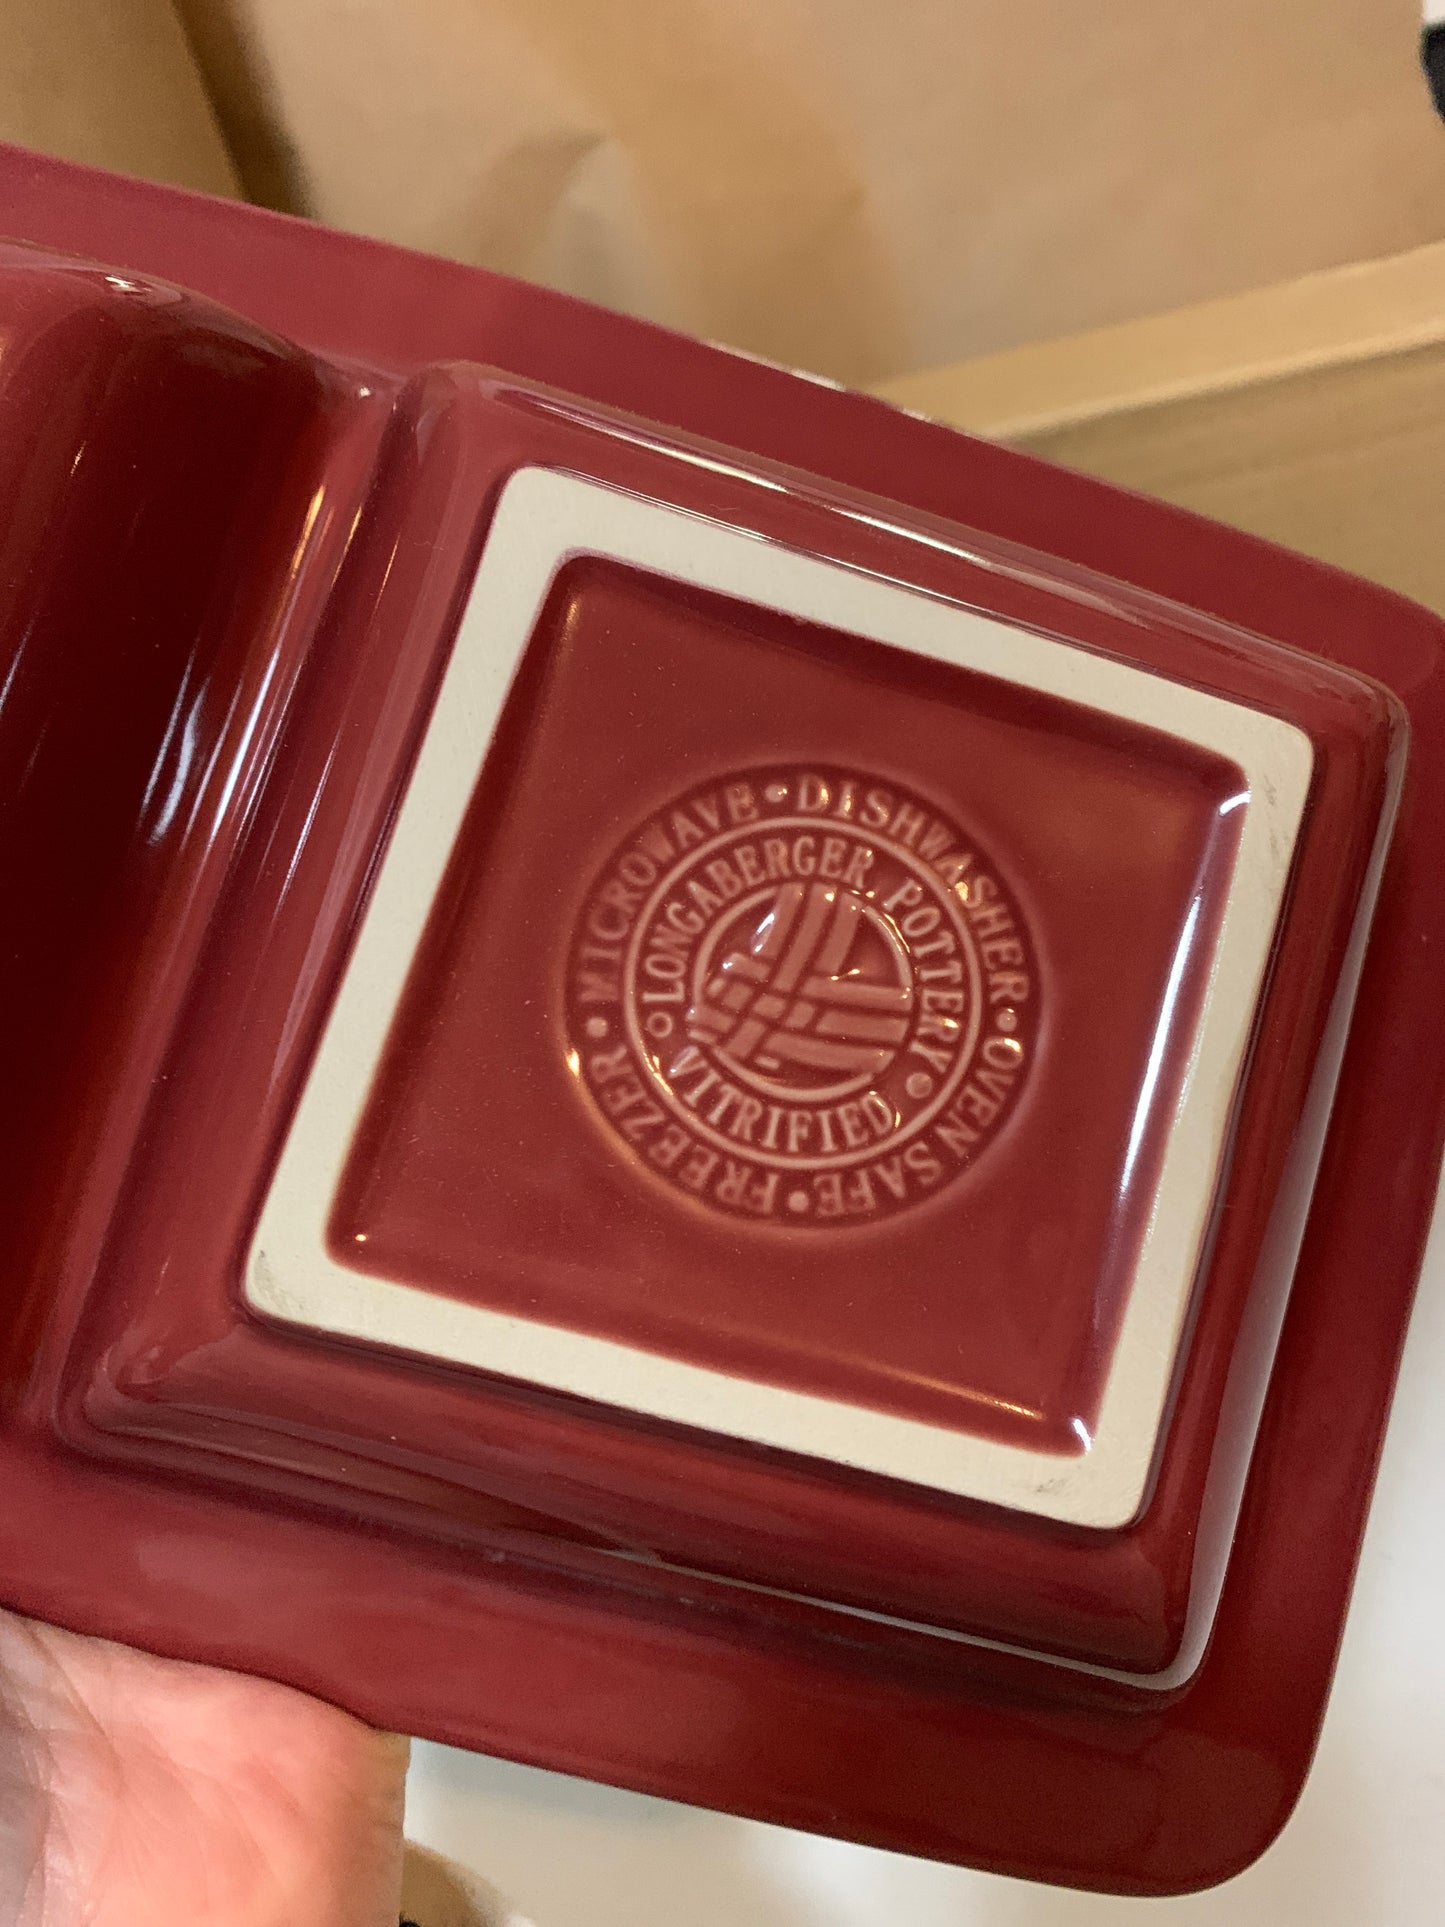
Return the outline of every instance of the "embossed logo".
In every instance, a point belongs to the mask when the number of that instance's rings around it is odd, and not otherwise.
[[[869,1222],[923,1200],[962,1172],[1001,1126],[1028,1075],[1037,1027],[1037,973],[1022,914],[995,866],[958,824],[897,785],[838,768],[765,768],[701,786],[656,812],[625,841],[593,885],[580,917],[568,967],[569,1063],[614,1133],[664,1179],[715,1209],[751,1219],[814,1229]]]

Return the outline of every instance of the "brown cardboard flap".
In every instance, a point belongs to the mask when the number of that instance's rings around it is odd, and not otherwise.
[[[1439,504],[1445,468],[1445,248],[1438,245],[1139,322],[964,363],[888,384],[879,392],[905,406],[1215,517],[1355,571],[1445,610],[1445,553]]]
[[[1445,340],[1445,244],[1433,244],[1387,260],[1357,263],[1210,303],[896,378],[874,391],[905,408],[1000,439],[1019,440],[1064,431],[1087,421],[1279,379],[1306,371],[1368,360]]]
[[[182,29],[168,0],[0,0],[0,138],[65,158],[221,194],[237,193],[236,176]]]

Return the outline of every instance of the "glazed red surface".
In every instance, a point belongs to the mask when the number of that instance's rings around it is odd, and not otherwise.
[[[671,1793],[1003,1869],[1136,1891],[1172,1890],[1223,1877],[1267,1844],[1301,1782],[1323,1701],[1438,1164],[1441,1106],[1440,919],[1427,835],[1444,802],[1437,624],[1381,592],[1176,514],[655,332],[449,266],[19,156],[0,169],[0,205],[19,232],[193,284],[295,337],[395,369],[458,354],[501,363],[900,501],[1086,565],[1375,674],[1407,700],[1415,757],[1319,1186],[1209,1655],[1184,1690],[1144,1700],[1060,1674],[694,1580],[682,1596],[659,1574],[560,1557],[556,1535],[527,1557],[528,1519],[472,1485],[447,1508],[401,1453],[380,1467],[397,1496],[386,1536],[315,1507],[321,1441],[304,1439],[305,1377],[318,1353],[251,1333],[253,1389],[294,1408],[289,1427],[257,1427],[250,1446],[279,1467],[288,1435],[309,1480],[239,1493],[183,1475],[80,1459],[36,1429],[84,1280],[60,1262],[110,1221],[104,1190],[122,1178],[164,1034],[151,979],[103,971],[113,1043],[104,1107],[53,1178],[51,1219],[33,1234],[30,1300],[52,1306],[47,1335],[20,1323],[18,1269],[9,1296],[3,1533],[10,1600],[63,1621],[296,1680],[385,1722]],[[218,899],[236,827],[202,811],[169,831],[166,876],[156,879],[138,835],[119,862],[184,950],[189,907]],[[344,900],[409,749],[405,724],[383,700],[382,770],[335,820]],[[390,636],[439,634],[455,607],[456,578],[398,538],[395,556],[410,597]],[[316,540],[329,568],[349,549],[325,504],[350,499],[367,464],[354,440],[319,466]],[[1343,939],[1337,928],[1273,997],[1262,1046],[1281,1049]],[[425,1369],[396,1365],[397,1410],[425,1396],[459,1460],[471,1404]],[[393,472],[449,516],[460,554],[476,536],[476,494],[465,512],[402,436]],[[498,1454],[560,1510],[596,1511],[548,1457],[511,1441]],[[1221,1380],[1234,1329],[1213,1293],[1203,1303],[1190,1371]],[[302,804],[333,800],[298,783],[274,818],[273,884],[310,834]],[[311,594],[293,532],[252,552],[268,582]],[[266,679],[248,713],[267,726],[288,638],[286,596],[276,594]],[[337,1354],[333,1385],[354,1426],[378,1374]],[[323,995],[335,937],[307,944],[277,927],[275,937]],[[1355,806],[1369,759],[1336,729],[1335,756]],[[196,1430],[226,1384],[190,1359]],[[1267,1160],[1278,1117],[1242,1121],[1241,1152]],[[391,580],[351,583],[369,627]],[[262,1110],[284,1098],[285,1053],[261,1077]],[[381,531],[405,520],[379,487],[368,511]],[[1346,826],[1360,809],[1336,814],[1332,842],[1357,862]],[[311,660],[311,692],[336,673],[335,651]],[[491,1557],[456,1535],[487,1520]],[[239,720],[237,740],[226,769],[251,769]],[[1026,621],[1030,592],[1013,581],[1006,593]],[[130,1305],[132,1342],[155,1308]],[[1183,1384],[1175,1430],[1188,1424],[1190,1382]],[[152,1338],[157,1384],[169,1366]]]
[[[900,655],[595,562],[571,565],[555,591],[436,908],[336,1207],[333,1250],[344,1264],[709,1366],[1056,1451],[1078,1451],[1075,1417],[1091,1428],[1157,1162],[1151,1154],[1177,1100],[1178,1063],[1161,1080],[1147,1138],[1126,1170],[1126,1155],[1172,962],[1196,893],[1206,902],[1179,1014],[1191,1015],[1233,858],[1233,822],[1218,806],[1244,786],[1238,769],[1177,742],[945,666],[913,665]],[[1016,892],[1033,938],[1024,1090],[1013,1118],[967,1172],[878,1223],[806,1230],[743,1221],[650,1176],[648,1157],[605,1128],[568,1067],[565,966],[596,881],[630,828],[714,774],[718,789],[759,765],[804,772],[839,767],[922,794],[986,852],[984,863]],[[814,834],[840,827],[819,811]]]
[[[518,1510],[559,1521],[548,1556],[573,1561],[577,1533],[727,1575],[1139,1671],[1166,1667],[1209,1604],[1251,1435],[1249,1423],[1215,1434],[1225,1392],[1250,1365],[1237,1346],[1247,1305],[1270,1302],[1286,1279],[1258,1274],[1261,1243],[1373,834],[1391,725],[1382,696],[1323,667],[1095,585],[1048,584],[1001,553],[968,561],[847,517],[808,484],[780,492],[683,461],[613,419],[465,373],[428,378],[401,396],[384,463],[303,669],[263,631],[262,646],[292,668],[257,679],[295,692],[269,734],[246,723],[240,748],[208,743],[195,768],[255,796],[251,817],[222,815],[150,917],[172,957],[191,957],[188,1002],[152,981],[143,1030],[155,1043],[107,1061],[86,1113],[104,1125],[71,1193],[47,1189],[50,1240],[36,1271],[55,1280],[47,1342],[33,1360],[28,1410],[89,1452],[127,1452],[280,1491],[338,1479],[347,1508],[472,1537],[509,1527]],[[1149,1506],[1126,1532],[1081,1532],[667,1426],[486,1376],[310,1342],[238,1314],[241,1268],[258,1207],[434,690],[498,487],[520,464],[541,461],[603,477],[869,568],[909,572],[923,586],[1300,716],[1316,741],[1317,776],[1256,1062],[1238,1115],[1236,1157],[1251,1177],[1222,1214]]]
[[[0,360],[0,409],[7,427],[0,452],[3,699],[0,703],[0,888],[15,941],[0,951],[0,982],[8,1008],[25,1017],[6,1026],[0,1057],[11,1117],[25,1119],[0,1175],[10,1235],[22,1249],[37,1184],[72,1136],[73,1112],[94,1069],[94,1010],[127,967],[137,905],[116,879],[134,861],[153,874],[167,862],[186,755],[182,732],[206,733],[208,711],[241,701],[265,587],[238,563],[289,535],[299,474],[333,414],[337,379],[239,319],[163,290],[111,286],[94,273],[12,271],[5,279],[7,346]],[[221,672],[202,683],[188,669],[199,657]],[[177,691],[190,718],[178,728]]]

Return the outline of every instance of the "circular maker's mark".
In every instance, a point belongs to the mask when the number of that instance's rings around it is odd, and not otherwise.
[[[875,1220],[921,1201],[957,1177],[1000,1129],[1028,1075],[1037,1025],[1037,970],[1022,914],[996,867],[962,827],[898,785],[846,770],[763,768],[699,786],[655,812],[626,839],[595,881],[580,915],[568,965],[569,1063],[620,1144],[678,1190],[722,1212],[792,1228],[836,1227]]]

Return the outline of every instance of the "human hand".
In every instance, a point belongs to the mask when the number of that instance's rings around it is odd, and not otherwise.
[[[294,1689],[245,1676],[160,1658],[0,1612],[0,1923],[17,1927],[152,1927],[171,1922],[210,1927],[397,1927],[401,1889],[403,1796],[408,1745]]]

